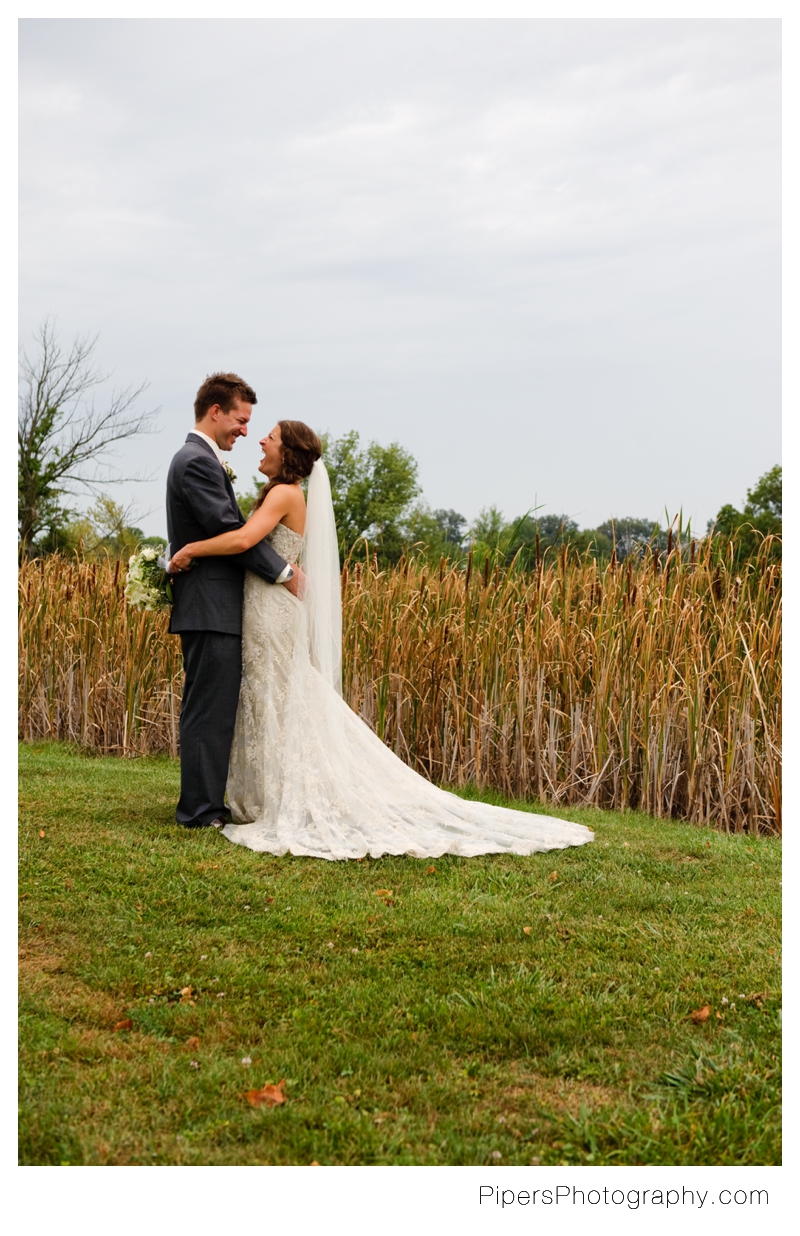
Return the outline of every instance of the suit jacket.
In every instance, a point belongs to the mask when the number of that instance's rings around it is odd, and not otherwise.
[[[239,555],[200,558],[187,572],[173,576],[173,606],[169,629],[173,633],[204,630],[241,635],[244,569],[251,570],[273,584],[287,564],[265,540]],[[167,522],[170,552],[174,554],[186,544],[241,527],[245,521],[238,507],[231,482],[210,446],[194,434],[189,434],[184,445],[172,459],[167,479]]]

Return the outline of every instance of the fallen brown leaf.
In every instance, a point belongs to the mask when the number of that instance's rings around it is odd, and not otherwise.
[[[391,897],[393,894],[393,890],[389,889],[379,889],[375,891],[375,895],[382,897]]]
[[[529,926],[524,926],[523,928],[523,932],[527,935],[531,934],[532,928]]]
[[[435,874],[436,870],[435,866],[429,866],[431,867],[427,868],[426,874]]]
[[[120,1021],[113,1027],[113,1032],[124,1031],[129,1031],[133,1029],[133,1024],[132,1019],[128,1018]]]
[[[551,872],[548,878],[551,881],[555,881],[558,877],[558,873],[555,869],[553,872]]]
[[[691,1011],[691,1018],[694,1024],[699,1024],[704,1023],[709,1017],[711,1012],[711,1008],[710,1004],[707,1004],[701,1008]]]
[[[200,1040],[198,1036],[191,1036],[186,1042],[184,1046],[186,1050],[194,1051],[198,1049],[200,1045]]]
[[[257,1108],[263,1106],[276,1106],[286,1102],[286,1096],[284,1092],[285,1079],[281,1079],[277,1084],[266,1083],[261,1090],[251,1090],[246,1093],[245,1097],[250,1105]]]
[[[310,1163],[310,1166],[320,1166],[320,1163],[315,1160]]]
[[[41,839],[45,838],[45,832],[42,828],[39,831],[39,836]]]
[[[192,999],[192,986],[188,986],[181,989],[180,996],[180,1003],[194,1004],[195,1003]]]

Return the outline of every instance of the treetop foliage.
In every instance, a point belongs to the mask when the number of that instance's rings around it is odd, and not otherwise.
[[[330,476],[333,502],[342,560],[356,550],[360,540],[377,546],[381,556],[389,562],[398,559],[406,541],[402,519],[408,513],[412,501],[420,492],[417,461],[398,442],[383,446],[374,441],[362,447],[358,432],[351,431],[336,439],[327,434],[321,435],[324,459]]]
[[[780,537],[782,533],[782,469],[780,465],[776,465],[761,476],[753,487],[748,489],[743,509],[739,510],[731,504],[726,504],[720,508],[715,520],[709,522],[708,533],[723,543],[731,544],[740,559],[745,560],[756,555],[765,536],[774,535]],[[773,550],[777,556],[780,552],[780,543],[775,541]]]

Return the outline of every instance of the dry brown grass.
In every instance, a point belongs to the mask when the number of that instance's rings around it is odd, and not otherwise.
[[[564,805],[585,804],[716,823],[726,829],[780,832],[781,570],[766,541],[758,560],[742,568],[712,558],[709,546],[693,561],[676,549],[669,558],[602,568],[592,560],[558,559],[532,573],[407,562],[383,572],[371,563],[351,565],[344,573],[345,698],[404,760],[438,782],[477,786]],[[179,641],[166,633],[166,616],[126,610],[121,566],[50,559],[25,564],[21,571],[20,734],[25,739],[53,736],[121,755],[176,750],[182,673]]]
[[[31,740],[42,737],[65,739],[103,752],[127,755],[161,752],[177,755],[182,666],[180,641],[167,633],[167,615],[132,611],[123,597],[125,566],[120,561],[90,562],[54,556],[24,564],[20,573],[20,738]]]

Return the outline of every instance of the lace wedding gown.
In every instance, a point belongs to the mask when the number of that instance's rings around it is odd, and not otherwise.
[[[495,852],[527,854],[585,844],[594,838],[589,829],[578,824],[538,814],[516,811],[465,800],[438,788],[404,764],[351,709],[313,665],[309,653],[306,607],[283,587],[272,585],[247,571],[244,585],[243,674],[227,784],[228,799],[235,823],[225,827],[222,834],[236,844],[277,855],[289,853],[333,860],[406,854],[421,858],[450,854],[469,856]],[[304,539],[280,523],[267,537],[286,561],[298,561]]]

